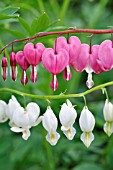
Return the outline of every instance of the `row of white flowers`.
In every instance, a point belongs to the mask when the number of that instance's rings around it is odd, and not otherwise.
[[[48,106],[46,112],[41,116],[39,116],[40,112],[40,108],[39,107],[36,103],[32,102],[27,105],[25,109],[22,107],[14,96],[12,96],[7,105],[4,101],[0,100],[0,122],[6,122],[9,118],[9,123],[11,131],[19,133],[20,132],[22,133],[22,137],[25,141],[29,138],[30,134],[30,128],[34,126],[37,126],[41,121],[44,128],[45,128],[48,133],[46,136],[46,140],[52,145],[56,145],[60,137],[60,135],[57,131],[58,123],[58,121],[53,111],[50,106]],[[59,118],[62,126],[61,125],[61,130],[68,139],[71,140],[73,139],[75,134],[76,134],[76,130],[73,126],[77,117],[77,113],[73,106],[71,102],[67,99],[65,103],[61,106],[61,109],[59,114]],[[92,113],[89,111],[87,106],[84,106],[84,107],[80,115],[79,122],[80,127],[83,133],[82,133],[80,138],[84,144],[88,147],[89,147],[91,143],[94,139],[94,136],[92,132],[94,128],[95,124],[95,119]],[[106,122],[104,125],[104,130],[108,135],[109,137],[113,132],[113,104],[106,99],[103,111],[104,118]]]

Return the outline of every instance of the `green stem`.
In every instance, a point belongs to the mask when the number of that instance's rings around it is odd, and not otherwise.
[[[76,94],[64,94],[62,93],[58,95],[48,95],[42,96],[44,95],[38,95],[30,94],[19,91],[13,89],[5,88],[0,88],[0,92],[5,92],[3,91],[13,93],[18,95],[23,96],[34,98],[46,100],[46,99],[50,100],[48,99],[58,99],[67,98],[65,99],[69,98],[73,98],[82,97],[93,92],[97,90],[99,90],[107,86],[109,86],[113,85],[113,81],[107,83],[105,83],[97,86],[91,89],[87,90],[84,92]]]

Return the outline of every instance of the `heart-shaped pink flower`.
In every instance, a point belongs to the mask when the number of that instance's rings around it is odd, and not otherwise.
[[[32,71],[30,77],[30,78],[33,83],[37,81],[38,78],[36,65],[37,65],[41,62],[42,54],[45,48],[43,44],[41,43],[34,44],[32,43],[27,43],[24,47],[24,51],[23,49],[25,57],[29,64],[32,65]]]
[[[81,43],[78,37],[74,36],[72,36],[68,39],[70,40],[66,40],[66,38],[62,36],[60,37],[58,37],[55,42],[54,44],[54,48],[56,51],[57,53],[60,49],[64,49],[68,52],[69,56],[69,62],[66,68],[65,69],[64,74],[63,76],[64,80],[70,80],[72,76],[70,69],[70,64],[71,64],[76,61],[80,52],[81,47]]]
[[[56,90],[57,86],[55,86],[59,83],[56,83],[57,81],[56,75],[63,71],[64,69],[67,65],[69,61],[69,56],[67,52],[67,51],[62,49],[57,52],[59,53],[55,53],[54,49],[50,48],[46,48],[48,49],[45,49],[43,54],[42,57],[42,63],[46,69],[47,70],[56,77],[53,78],[54,81],[52,81],[53,83],[54,84],[50,86],[53,87],[53,90]]]
[[[28,81],[28,78],[26,72],[27,68],[30,66],[25,57],[23,51],[18,51],[16,54],[16,61],[19,65],[23,71],[22,73],[21,82],[23,85],[26,85]]]
[[[113,66],[113,44],[111,40],[106,40],[102,42],[99,47],[98,57],[99,59],[97,61],[103,71],[106,71],[104,72],[111,70]]]

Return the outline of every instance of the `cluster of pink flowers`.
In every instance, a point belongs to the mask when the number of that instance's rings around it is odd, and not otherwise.
[[[113,66],[113,44],[111,40],[107,40],[103,41],[100,45],[94,45],[91,47],[87,44],[82,44],[80,40],[77,36],[71,36],[68,40],[64,37],[60,35],[55,41],[53,48],[45,48],[45,46],[41,43],[34,44],[32,43],[27,43],[24,47],[23,51],[19,51],[15,54],[14,52],[11,52],[10,57],[11,74],[12,80],[16,81],[17,74],[17,70],[16,65],[18,64],[23,71],[21,79],[22,85],[26,85],[28,81],[28,78],[26,72],[30,65],[32,66],[32,70],[31,73],[30,78],[33,83],[37,81],[38,78],[37,73],[37,65],[41,62],[46,70],[52,74],[52,80],[50,85],[53,90],[57,90],[58,86],[57,74],[61,73],[64,69],[64,74],[63,76],[64,80],[70,80],[72,76],[70,69],[70,66],[72,66],[76,72],[81,72],[85,70],[88,74],[88,78],[86,83],[89,89],[90,88],[94,85],[94,83],[92,79],[92,74],[93,72],[97,74],[111,70]],[[6,57],[5,55],[2,59],[2,75],[4,80],[6,80],[7,76],[7,72],[8,62]]]

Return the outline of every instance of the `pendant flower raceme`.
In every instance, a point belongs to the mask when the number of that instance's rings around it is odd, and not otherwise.
[[[48,133],[46,136],[46,140],[52,145],[56,145],[56,144],[60,137],[59,133],[56,132],[58,124],[58,123],[57,119],[50,106],[48,106],[47,109],[42,118],[42,124],[44,128],[45,128]]]
[[[77,116],[77,112],[76,111],[72,105],[72,103],[67,99],[66,103],[64,103],[61,107],[60,113],[59,114],[59,118],[62,125],[61,129],[66,136],[69,140],[72,140],[76,132],[75,127],[74,129],[73,125]]]
[[[105,133],[109,136],[113,133],[113,104],[112,103],[107,100],[109,99],[106,99],[105,104],[103,110],[104,120],[105,118],[106,123],[104,125],[104,129]]]
[[[81,138],[82,142],[87,146],[85,147],[89,147],[91,143],[94,139],[94,136],[92,132],[94,128],[95,124],[95,119],[92,113],[88,110],[87,106],[85,106],[82,111],[80,117],[79,121],[80,127],[83,132],[81,136]]]

